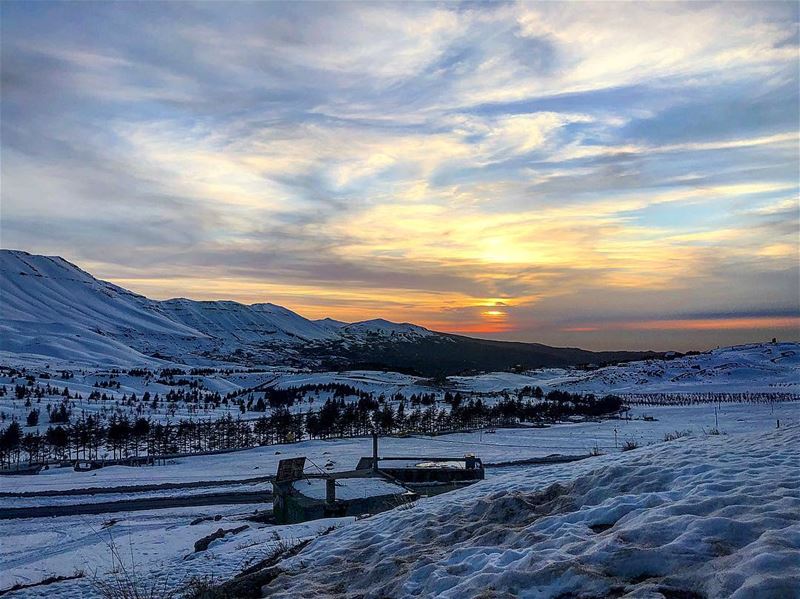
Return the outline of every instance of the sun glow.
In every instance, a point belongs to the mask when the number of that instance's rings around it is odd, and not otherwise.
[[[716,345],[726,330],[728,343],[798,335],[798,174],[796,3],[704,4],[629,3],[622,12],[603,3],[486,3],[477,11],[446,3],[293,5],[262,3],[195,10],[187,4],[159,16],[125,2],[107,13],[88,3],[49,3],[46,12],[8,1],[3,5],[2,66],[14,84],[5,95],[2,173],[2,245],[75,260],[89,271],[147,296],[278,303],[312,319],[327,317],[350,322],[380,317],[439,330],[558,345],[566,341],[598,350],[640,344],[649,349],[684,349]],[[684,341],[675,331],[709,331]],[[126,22],[136,36],[118,35]]]

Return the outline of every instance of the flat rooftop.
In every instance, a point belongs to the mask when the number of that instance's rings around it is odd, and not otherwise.
[[[336,500],[350,500],[381,496],[404,494],[408,492],[406,488],[388,481],[382,478],[366,477],[356,478],[336,478]],[[326,497],[326,480],[322,478],[296,480],[291,484],[296,491],[309,498],[324,501]]]
[[[407,458],[397,459],[385,459],[379,458],[378,463],[380,468],[400,468],[433,469],[466,469],[466,463],[463,459],[441,460],[432,460],[424,458],[414,459]]]

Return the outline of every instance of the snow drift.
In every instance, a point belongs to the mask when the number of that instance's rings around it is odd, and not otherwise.
[[[268,597],[342,596],[347,597],[737,597],[796,597],[800,582],[800,476],[795,448],[800,445],[800,426],[764,434],[683,439],[567,466],[528,469],[479,484],[462,491],[422,501],[414,509],[396,510],[357,523],[314,541],[305,551],[281,564],[285,572],[263,590]]]

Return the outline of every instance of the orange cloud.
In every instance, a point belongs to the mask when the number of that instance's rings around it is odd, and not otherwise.
[[[566,332],[591,332],[605,330],[735,330],[800,327],[800,316],[781,317],[765,316],[755,316],[753,317],[701,318],[689,319],[661,319],[608,323],[565,327],[560,330]]]
[[[764,316],[760,317],[737,317],[714,319],[652,320],[627,323],[621,328],[632,329],[671,330],[723,330],[769,328],[800,327],[800,316],[794,317],[779,317]]]

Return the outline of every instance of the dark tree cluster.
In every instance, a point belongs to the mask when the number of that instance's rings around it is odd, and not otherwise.
[[[718,403],[771,403],[800,400],[800,396],[796,393],[782,392],[772,392],[768,393],[758,392],[724,393],[714,392],[706,392],[702,393],[645,393],[626,395],[626,402],[638,405],[688,405]]]
[[[83,416],[71,423],[69,407],[66,400],[49,412],[51,426],[42,434],[37,431],[23,434],[18,421],[0,431],[0,465],[19,464],[24,452],[29,463],[42,463],[54,460],[100,459],[107,454],[117,460],[144,455],[157,456],[200,453],[298,441],[305,439],[361,436],[378,429],[382,434],[416,433],[430,434],[484,427],[508,426],[523,422],[555,421],[574,415],[597,417],[616,414],[625,407],[620,397],[611,395],[600,397],[552,391],[539,401],[507,397],[489,405],[479,397],[466,399],[458,393],[445,395],[440,406],[434,400],[428,405],[423,404],[424,396],[412,396],[411,400],[400,394],[394,395],[397,405],[360,391],[356,401],[346,401],[344,397],[330,397],[319,409],[301,413],[292,413],[287,404],[290,399],[303,394],[296,389],[270,393],[270,413],[253,420],[234,418],[229,414],[210,420],[186,419],[173,423],[152,422],[149,418],[114,414],[104,421],[95,416]],[[38,411],[32,411],[27,418],[29,426],[38,421]],[[140,400],[133,395],[128,402],[151,402],[148,392]]]

